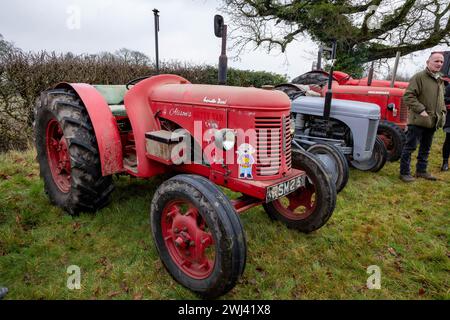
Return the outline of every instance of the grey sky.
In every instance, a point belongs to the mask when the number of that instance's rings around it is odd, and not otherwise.
[[[220,0],[58,0],[18,0],[12,1],[0,0],[0,32],[6,39],[22,49],[35,51],[44,50],[63,52],[71,51],[75,53],[97,53],[103,51],[113,52],[123,47],[143,52],[154,59],[154,33],[152,8],[160,9],[160,58],[164,60],[177,60],[198,63],[217,64],[220,51],[220,40],[213,35],[213,15],[219,13]],[[317,46],[306,38],[289,46],[287,54],[271,53],[270,55],[261,50],[251,51],[241,56],[239,61],[229,61],[229,66],[242,69],[271,71],[287,75],[291,78],[310,70]],[[400,68],[411,74],[423,65],[431,48],[411,57],[402,58],[403,62]],[[78,27],[77,14],[80,18]],[[232,57],[233,52],[227,54]],[[226,22],[231,20],[225,17]]]

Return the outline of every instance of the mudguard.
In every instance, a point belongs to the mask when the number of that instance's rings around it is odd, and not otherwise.
[[[119,131],[114,117],[107,103],[101,94],[91,85],[82,83],[60,83],[55,87],[62,89],[70,89],[76,92],[86,108],[93,126],[98,145],[102,171],[102,175],[105,176],[124,171],[123,164],[122,148]]]
[[[135,141],[137,162],[137,172],[132,173],[139,177],[150,177],[154,175],[165,171],[166,167],[158,162],[151,160],[146,157],[146,144],[145,133],[151,131],[158,130],[158,124],[150,106],[152,93],[155,88],[162,85],[171,84],[190,83],[189,81],[179,76],[165,74],[156,76],[140,81],[127,92],[124,98],[126,111],[132,127]]]

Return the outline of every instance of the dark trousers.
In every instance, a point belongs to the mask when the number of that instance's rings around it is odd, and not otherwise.
[[[442,151],[443,159],[444,161],[448,161],[450,154],[450,132],[446,132],[446,138],[443,147]]]
[[[408,125],[408,128],[406,136],[406,142],[403,148],[401,157],[400,166],[400,175],[407,175],[411,174],[410,168],[411,158],[411,154],[417,149],[417,144],[419,143],[419,148],[416,167],[416,172],[425,173],[427,169],[428,159],[432,143],[435,128],[426,128],[413,125]]]

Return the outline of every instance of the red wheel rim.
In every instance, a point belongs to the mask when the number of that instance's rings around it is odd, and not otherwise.
[[[388,152],[392,152],[394,150],[394,146],[393,142],[392,137],[384,133],[378,136],[383,142]]]
[[[211,274],[214,268],[215,256],[215,250],[214,239],[203,218],[199,213],[197,208],[187,200],[177,199],[169,202],[163,210],[161,224],[163,238],[170,255],[177,266],[186,274],[195,279],[205,279]]]
[[[315,192],[315,187],[308,180],[306,183],[306,187],[302,187],[282,198],[273,201],[273,205],[276,210],[282,215],[291,220],[302,220],[308,217],[315,211],[316,207]]]
[[[49,165],[53,180],[62,193],[68,193],[71,185],[71,178],[70,176],[71,172],[70,157],[68,152],[67,143],[60,125],[55,119],[51,119],[47,126],[46,133],[47,155]]]

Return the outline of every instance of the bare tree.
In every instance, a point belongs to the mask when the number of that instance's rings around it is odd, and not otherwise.
[[[404,55],[441,44],[450,45],[450,0],[444,0],[291,0],[223,0],[222,11],[232,17],[232,37],[235,49],[239,52],[248,46],[263,47],[270,51],[277,48],[283,53],[291,42],[308,34],[315,42],[326,43],[334,39],[338,42],[338,66],[347,71],[358,71],[363,63],[385,58],[393,58],[398,50]]]

